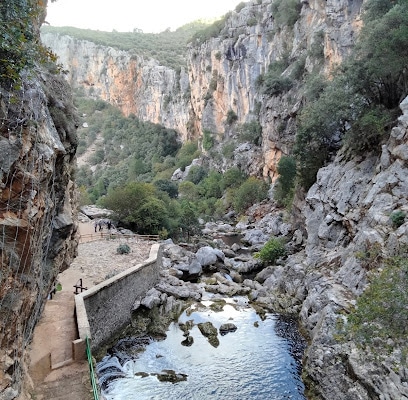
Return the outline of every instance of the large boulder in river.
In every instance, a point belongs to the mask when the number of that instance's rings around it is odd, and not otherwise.
[[[212,248],[211,246],[204,246],[199,249],[196,253],[196,258],[203,268],[204,267],[211,265],[213,265],[217,263],[217,261],[221,261],[224,262],[225,256],[223,252],[221,250]]]
[[[188,263],[174,264],[174,268],[180,271],[181,271],[182,275],[181,274],[181,279],[185,281],[195,281],[201,276],[202,272],[202,266],[200,262],[195,258],[191,259]]]

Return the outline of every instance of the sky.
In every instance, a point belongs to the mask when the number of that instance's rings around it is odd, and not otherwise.
[[[121,32],[133,31],[134,27],[146,33],[159,33],[169,28],[173,31],[186,23],[199,19],[209,19],[219,17],[234,9],[243,0],[57,0],[53,3],[48,0],[47,16],[46,21],[53,26],[70,26],[87,29],[107,31],[115,30]]]

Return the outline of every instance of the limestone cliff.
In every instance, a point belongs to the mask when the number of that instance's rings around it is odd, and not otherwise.
[[[307,235],[304,251],[291,256],[284,267],[277,267],[268,282],[275,308],[299,313],[302,325],[309,336],[310,344],[305,357],[305,376],[311,398],[334,399],[408,399],[408,372],[406,356],[400,343],[388,342],[389,354],[379,350],[380,340],[377,341],[377,346],[361,349],[361,344],[334,340],[338,330],[338,323],[354,306],[358,297],[366,290],[370,279],[370,272],[378,268],[379,260],[403,253],[407,246],[408,222],[397,228],[391,222],[390,215],[396,211],[408,212],[407,180],[408,98],[400,105],[403,113],[387,144],[383,145],[381,155],[347,161],[343,153],[338,154],[334,162],[319,171],[316,182],[308,192],[302,211],[305,218],[305,231]]]
[[[142,120],[161,124],[167,127],[177,129],[183,139],[187,139],[187,129],[189,118],[189,101],[185,94],[189,90],[188,77],[184,68],[178,73],[174,70],[161,65],[155,60],[145,60],[141,57],[128,52],[106,47],[87,41],[77,40],[71,37],[45,33],[42,37],[42,41],[58,55],[59,61],[67,70],[67,80],[73,88],[82,87],[89,96],[102,99],[120,108],[125,115],[133,114]]]
[[[297,22],[291,27],[279,25],[272,12],[272,0],[249,1],[241,10],[231,12],[218,36],[210,39],[201,44],[191,43],[187,56],[187,66],[180,73],[128,52],[105,47],[93,43],[51,33],[42,34],[42,41],[55,52],[68,72],[68,81],[74,88],[81,87],[90,95],[103,99],[117,106],[127,115],[132,113],[142,120],[160,123],[179,132],[182,140],[193,137],[201,137],[203,130],[209,131],[220,145],[236,137],[239,124],[255,120],[260,122],[262,129],[262,148],[251,145],[236,150],[235,159],[223,160],[224,165],[217,165],[222,169],[232,163],[239,164],[250,174],[276,179],[276,165],[282,154],[288,153],[294,138],[295,118],[301,104],[299,84],[283,96],[266,96],[259,91],[257,81],[272,63],[288,57],[289,62],[285,74],[290,75],[297,64],[304,64],[304,73],[317,73],[321,68],[328,73],[334,65],[342,60],[352,47],[360,25],[359,18],[362,0],[318,0],[302,1]],[[323,58],[316,61],[312,55],[312,48],[322,45]],[[237,119],[232,125],[227,122],[228,112],[236,114]]]
[[[12,91],[0,86],[0,224],[1,234],[0,253],[1,257],[0,278],[0,398],[4,400],[16,398],[20,390],[27,348],[48,296],[59,272],[67,268],[76,252],[76,225],[73,214],[75,209],[76,201],[73,177],[75,166],[76,136],[75,115],[69,88],[63,78],[40,68],[22,73],[20,87]]]

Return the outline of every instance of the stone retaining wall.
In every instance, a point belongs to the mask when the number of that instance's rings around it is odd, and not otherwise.
[[[96,350],[122,329],[130,322],[131,312],[136,299],[142,296],[159,281],[159,272],[161,268],[161,248],[159,244],[155,244],[151,247],[149,258],[145,261],[107,280],[84,292],[75,296],[75,301],[77,321],[80,340],[75,345],[78,349],[83,348],[82,343],[88,335],[91,339],[91,346],[92,350]]]

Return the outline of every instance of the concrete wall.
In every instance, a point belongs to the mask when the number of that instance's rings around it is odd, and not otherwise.
[[[81,340],[85,340],[86,336],[91,337],[91,347],[93,351],[110,340],[110,338],[121,330],[130,322],[131,312],[136,299],[143,295],[159,281],[159,274],[161,267],[161,249],[159,244],[154,244],[151,249],[149,257],[146,261],[131,268],[109,279],[82,293],[75,296],[77,321],[79,334]]]

